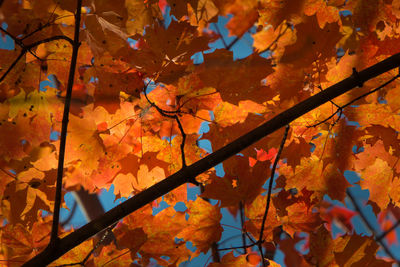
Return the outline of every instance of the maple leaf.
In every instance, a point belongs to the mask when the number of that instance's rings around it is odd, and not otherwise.
[[[241,60],[233,61],[233,52],[218,49],[213,53],[204,55],[204,63],[199,66],[197,71],[199,76],[204,84],[216,88],[219,93],[220,93],[222,100],[235,104],[244,99],[243,96],[246,96],[246,99],[251,100],[258,103],[262,103],[266,96],[270,95],[267,88],[261,85],[261,81],[269,75],[273,71],[269,60],[263,58],[256,54]],[[224,79],[228,76],[233,78],[231,79]]]
[[[296,236],[294,238],[290,238],[290,237],[280,241],[280,246],[285,255],[289,255],[285,258],[285,264],[288,266],[310,266],[296,249],[295,245],[302,239]]]
[[[227,24],[226,26],[229,31],[229,35],[241,36],[250,28],[254,25],[258,18],[258,13],[256,8],[257,4],[256,2],[252,1],[241,0],[237,0],[226,8],[225,12],[233,14],[234,16]]]
[[[115,267],[121,266],[121,264],[126,265],[132,264],[132,258],[130,254],[123,250],[122,251],[117,249],[113,244],[112,244],[102,249],[100,254],[98,257],[94,257],[93,261],[93,265],[96,266],[101,266],[106,265],[110,266]]]
[[[123,223],[128,227],[123,229],[130,229],[132,234],[136,231],[142,232],[138,230],[133,231],[134,229],[141,228],[147,237],[143,245],[140,247],[139,252],[142,256],[141,262],[145,265],[149,263],[150,258],[154,258],[161,264],[167,265],[169,263],[174,263],[178,264],[183,261],[187,260],[190,254],[185,245],[185,242],[179,241],[175,241],[175,237],[188,225],[183,212],[176,212],[171,206],[154,216],[152,214],[152,210],[150,206],[143,208],[139,213],[131,215],[125,218]],[[170,258],[166,260],[160,257],[168,254]],[[124,231],[120,231],[117,233],[124,235]],[[131,247],[136,250],[137,246]],[[157,224],[156,228],[152,227]]]
[[[289,167],[281,167],[280,169],[281,179],[285,179],[285,189],[296,188],[299,190],[306,189],[313,192],[313,197],[321,200],[325,193],[336,199],[343,200],[346,195],[345,192],[347,187],[350,185],[340,171],[331,164],[326,167],[323,166],[315,155],[310,156],[312,157],[302,159],[301,164],[296,166],[294,170],[289,171]]]
[[[247,160],[243,157],[235,157],[228,160],[224,163],[226,174],[223,178],[216,177],[214,173],[211,176],[211,182],[205,186],[203,197],[221,200],[221,204],[223,207],[228,206],[237,206],[241,200],[245,203],[251,203],[262,190],[263,185],[270,175],[269,162],[259,162],[252,169],[247,169],[249,165]],[[219,190],[224,190],[225,194],[219,194]]]
[[[7,224],[0,228],[1,240],[2,249],[8,251],[7,259],[11,262],[19,263],[25,261],[32,255],[44,249],[47,244],[49,240],[49,235],[51,228],[51,221],[48,219],[42,219],[39,217],[37,222],[34,223],[32,228],[29,232],[22,224]]]
[[[332,264],[343,266],[347,264],[366,264],[387,266],[391,266],[391,263],[377,258],[375,256],[378,249],[378,246],[374,240],[369,237],[354,235],[347,235],[333,240],[330,233],[323,227],[320,227],[317,232],[310,234],[310,242],[309,263],[314,264],[318,263],[326,266]]]
[[[335,44],[340,40],[341,36],[339,32],[339,27],[337,24],[333,23],[326,25],[322,30],[315,21],[315,17],[310,17],[305,21],[295,26],[296,31],[303,34],[297,35],[297,39],[295,43],[289,46],[285,47],[285,52],[281,60],[282,63],[288,63],[302,66],[310,64],[317,59],[322,61],[335,55]]]
[[[191,241],[197,249],[194,255],[195,256],[199,255],[202,252],[206,252],[211,244],[214,242],[218,242],[221,237],[223,229],[220,224],[220,220],[222,217],[219,207],[212,205],[206,201],[198,197],[196,200],[188,203],[187,205],[189,217],[187,227],[183,231],[178,234],[177,238],[182,238],[187,241]]]
[[[87,240],[79,246],[75,248],[68,253],[61,257],[55,261],[55,264],[60,265],[64,264],[80,262],[84,260],[87,255],[89,254],[93,247],[92,244],[91,240]]]
[[[287,266],[391,265],[395,257],[387,253],[392,260],[376,259],[379,242],[396,243],[395,230],[377,238],[359,236],[350,231],[358,227],[350,223],[356,212],[336,206],[327,206],[324,200],[327,196],[344,202],[349,183],[344,176],[345,171],[353,171],[360,176],[359,186],[369,192],[369,200],[384,232],[392,226],[392,216],[399,218],[400,193],[399,136],[399,84],[397,72],[398,56],[388,57],[399,51],[400,1],[323,0],[265,1],[237,0],[150,0],[108,1],[43,0],[39,1],[1,1],[0,20],[0,216],[2,245],[0,259],[11,265],[20,265],[31,257],[30,265],[48,265],[66,250],[72,250],[53,263],[62,264],[111,265],[147,266],[155,263],[165,266],[176,266],[212,248],[215,257],[222,230],[220,222],[224,209],[243,218],[243,234],[250,238],[265,234],[259,241],[268,254],[248,248],[242,256],[230,252],[209,266],[256,266],[278,248],[285,254],[284,260]],[[80,188],[92,192],[113,186],[116,198],[129,198],[125,203],[73,232],[51,231],[53,216],[43,217],[42,209],[55,215],[64,202],[53,206],[64,194]],[[112,232],[116,239],[112,244],[101,244],[99,236],[91,241],[82,241],[118,221]],[[264,194],[265,182],[271,178],[271,165],[276,162],[272,169],[279,175],[272,195]],[[201,197],[191,201],[191,188],[183,184],[194,179],[202,183]],[[255,40],[248,43],[251,55],[237,60],[232,56],[247,43],[246,32]],[[330,226],[336,221],[349,230],[345,235],[332,239]],[[223,161],[224,176],[218,178],[212,166]],[[222,32],[217,25],[220,16],[230,16]],[[213,152],[203,150],[200,139],[210,141]],[[285,123],[290,126],[286,144],[281,144]],[[154,207],[165,202],[168,207],[157,213]],[[300,242],[304,242],[308,252],[296,250]],[[227,44],[226,32],[237,37]],[[202,198],[214,198],[219,204],[213,205]],[[340,93],[357,85],[362,88],[346,93]],[[194,252],[187,248],[187,241],[197,248]],[[185,206],[186,212],[176,211],[180,205]],[[267,199],[271,205],[265,215]],[[222,43],[226,49],[214,49]],[[93,247],[101,246],[91,254]]]
[[[338,5],[336,6],[332,5],[328,5],[325,1],[319,0],[315,0],[317,1],[307,1],[307,2],[304,7],[304,13],[309,16],[316,14],[317,19],[320,27],[323,28],[325,27],[326,23],[332,23],[337,21],[340,20],[339,11],[338,6],[340,6],[344,4],[344,1],[338,1],[334,4]]]

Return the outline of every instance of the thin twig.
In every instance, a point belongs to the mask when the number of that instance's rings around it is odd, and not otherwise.
[[[82,0],[77,0],[77,5],[75,17],[75,25],[73,45],[73,50],[71,58],[71,61],[67,86],[67,90],[64,108],[62,123],[62,127],[60,139],[59,157],[58,162],[57,176],[56,189],[53,213],[53,219],[50,242],[48,246],[52,248],[56,247],[59,239],[58,236],[59,218],[60,214],[62,191],[62,182],[64,171],[64,162],[66,141],[70,107],[72,95],[72,87],[73,87],[75,71],[77,62],[78,50],[80,45],[79,38],[81,16],[81,12]]]
[[[268,45],[268,47],[259,52],[256,53],[261,54],[271,49],[273,45],[277,43],[281,37],[285,34],[288,29],[291,28],[292,25],[290,23],[286,23],[286,27],[287,26],[283,31],[279,33],[277,37]]]
[[[246,242],[246,238],[245,231],[243,231],[245,219],[243,203],[241,200],[239,203],[240,218],[242,233],[241,233],[243,249],[243,254],[246,254],[246,250],[245,246],[247,245]]]
[[[148,103],[158,111],[162,116],[174,119],[177,122],[179,130],[180,130],[182,138],[182,141],[180,146],[181,150],[181,154],[182,168],[186,167],[185,153],[184,149],[186,140],[186,135],[184,131],[183,127],[180,121],[178,114],[179,111],[167,111],[162,109],[149,99],[147,93],[147,89],[149,82],[144,88],[143,92],[146,99]],[[191,183],[198,185],[200,184],[194,179],[191,179]],[[174,115],[169,114],[174,112]]]
[[[265,210],[262,221],[260,233],[258,241],[258,247],[260,251],[263,264],[264,267],[266,266],[265,260],[264,257],[262,250],[262,244],[264,240],[263,236],[264,232],[265,224],[267,217],[270,205],[270,203],[272,192],[273,181],[277,164],[280,158],[280,156],[287,138],[288,132],[291,126],[287,125],[277,154],[271,171],[271,176],[269,182],[267,198],[267,202]]]
[[[259,244],[260,242],[257,241],[257,242],[249,244],[249,245],[238,246],[225,248],[219,248],[218,251],[234,250],[235,249],[243,249],[250,248],[254,246]]]
[[[71,45],[74,45],[75,41],[70,38],[64,35],[57,35],[55,36],[54,36],[47,38],[41,40],[33,43],[29,45],[26,45],[27,49],[30,49],[43,43],[45,43],[57,40],[64,40],[68,41]]]
[[[395,80],[400,77],[400,74],[398,74],[383,84],[376,88],[357,97],[352,100],[344,105],[337,108],[336,112],[335,112],[325,119],[324,120],[312,125],[308,126],[307,127],[307,128],[316,127],[326,122],[333,117],[338,113],[341,115],[339,115],[339,119],[340,119],[342,112],[344,108],[365,97],[383,88],[391,83]]]
[[[184,151],[186,139],[186,135],[184,131],[183,127],[179,119],[178,115],[174,115],[175,119],[178,124],[178,126],[180,130],[182,137],[182,141],[180,146],[181,150],[181,152],[182,168],[183,168],[187,166],[186,164],[185,155],[185,151]]]
[[[366,216],[362,211],[361,207],[360,206],[351,192],[348,187],[348,189],[346,191],[347,195],[351,201],[354,206],[356,210],[359,214],[364,223],[374,236],[375,236],[377,232],[374,228],[372,224],[371,224]],[[388,246],[381,240],[377,240],[376,238],[377,243],[381,244],[380,245],[389,257],[390,257],[398,264],[400,264],[400,261],[397,259],[396,258],[390,250]]]
[[[19,46],[24,50],[28,51],[31,54],[37,59],[40,61],[42,61],[44,60],[40,58],[36,55],[37,54],[30,49],[32,48],[27,49],[25,45],[21,40],[10,33],[2,27],[0,27],[0,31],[1,31],[11,37],[15,43]]]
[[[388,229],[386,230],[382,233],[376,237],[376,241],[380,242],[382,239],[392,231],[396,229],[400,224],[400,220],[397,221],[397,222]]]
[[[266,220],[269,209],[272,191],[273,181],[277,164],[280,158],[284,145],[285,144],[290,127],[288,124],[285,129],[284,135],[281,142],[279,149],[272,167],[270,179],[268,189],[267,202],[265,210],[262,221],[260,234],[259,236],[259,240],[263,240],[263,234]]]
[[[220,31],[220,30],[217,23],[212,24],[214,25],[217,31],[217,32],[220,36],[222,42],[224,46],[225,47],[229,46],[226,44],[228,43],[226,43],[224,38]]]
[[[61,35],[59,36],[55,36],[47,38],[44,39],[36,42],[29,45],[26,45],[25,48],[23,48],[18,56],[9,67],[5,73],[0,77],[0,83],[3,81],[8,74],[15,66],[18,62],[25,54],[28,51],[34,47],[38,46],[38,45],[56,40],[60,40],[62,39],[67,41],[73,44],[73,42],[70,38],[66,36]]]

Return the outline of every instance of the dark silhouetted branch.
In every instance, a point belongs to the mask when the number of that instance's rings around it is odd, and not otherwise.
[[[80,228],[59,240],[58,246],[53,248],[49,247],[28,261],[24,266],[35,266],[48,264],[94,235],[133,212],[193,179],[198,175],[204,172],[238,153],[256,142],[281,128],[310,111],[331,100],[349,91],[358,85],[360,80],[364,82],[400,66],[400,53],[392,56],[364,70],[359,72],[359,79],[352,76],[333,85],[321,92],[299,103],[276,116],[270,120],[209,155],[187,167],[182,169],[158,183],[141,192],[105,213],[105,214]]]
[[[53,217],[51,235],[50,242],[48,248],[52,249],[58,247],[58,240],[59,242],[58,233],[59,221],[61,204],[62,200],[62,182],[64,170],[64,162],[67,131],[72,94],[72,89],[74,81],[75,72],[77,60],[79,45],[80,47],[79,37],[81,13],[82,0],[77,0],[77,5],[75,17],[75,25],[73,45],[73,50],[72,54],[68,80],[67,87],[66,99],[65,100],[60,139],[60,143],[58,165],[57,174],[56,189],[54,206],[53,211]]]

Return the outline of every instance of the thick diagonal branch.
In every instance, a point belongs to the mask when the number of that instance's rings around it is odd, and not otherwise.
[[[114,223],[128,215],[192,179],[198,175],[213,167],[258,141],[262,138],[274,132],[310,111],[358,86],[360,81],[364,82],[400,66],[400,53],[399,53],[360,72],[358,79],[352,76],[301,102],[289,109],[283,112],[272,119],[197,162],[181,170],[138,194],[112,209],[100,217],[87,224],[70,234],[59,240],[58,245],[55,249],[51,249],[47,248],[42,252],[27,262],[24,266],[35,266],[48,264],[97,233],[105,229]]]

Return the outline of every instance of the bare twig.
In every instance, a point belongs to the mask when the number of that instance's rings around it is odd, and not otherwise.
[[[180,147],[181,147],[181,152],[182,168],[186,167],[185,153],[184,149],[186,140],[186,135],[183,128],[178,115],[179,114],[179,110],[175,111],[170,111],[164,110],[162,109],[148,98],[147,92],[147,88],[148,84],[144,87],[143,93],[144,92],[145,97],[149,104],[157,110],[162,116],[174,119],[177,123],[180,131],[181,132],[182,140]],[[199,185],[199,183],[194,179],[190,182],[197,185]],[[173,114],[175,115],[170,115]]]
[[[270,203],[272,191],[273,181],[277,164],[280,158],[284,145],[285,144],[290,127],[288,124],[285,129],[284,135],[281,142],[279,149],[272,167],[271,174],[269,182],[267,197],[267,202],[265,210],[262,221],[260,234],[259,236],[259,240],[263,240],[263,234],[265,226],[266,219],[268,214]]]
[[[386,230],[376,237],[376,241],[379,242],[381,242],[382,239],[386,237],[389,233],[396,229],[400,224],[400,220],[399,220],[394,224],[390,227],[390,228]]]
[[[219,34],[220,37],[224,46],[224,47],[228,47],[227,43],[226,43],[224,38],[221,32],[220,31],[220,30],[217,23],[212,24],[214,25],[216,29],[218,34]]]
[[[55,36],[47,38],[44,39],[33,43],[29,45],[25,45],[18,56],[9,67],[5,73],[0,77],[0,83],[3,81],[8,74],[15,66],[18,62],[25,54],[28,51],[34,47],[35,47],[43,43],[45,43],[57,40],[65,40],[73,44],[73,42],[70,38],[66,36],[61,35],[59,36]]]
[[[359,96],[342,106],[338,107],[339,108],[335,112],[325,119],[324,120],[312,125],[308,126],[307,127],[307,128],[316,127],[326,122],[333,117],[338,113],[339,113],[338,119],[336,120],[339,120],[342,114],[344,108],[349,106],[350,105],[351,105],[357,101],[377,91],[383,88],[391,83],[395,80],[400,77],[400,74],[398,74],[383,84],[376,88]]]
[[[260,243],[258,240],[257,242],[249,244],[249,245],[238,246],[225,248],[220,248],[217,250],[222,251],[230,250],[239,249],[244,249],[253,247],[259,244]]]
[[[281,142],[279,149],[272,167],[271,174],[269,182],[267,197],[267,201],[265,210],[262,221],[260,234],[259,237],[258,242],[259,240],[258,245],[261,255],[263,262],[263,266],[266,266],[262,250],[262,244],[264,239],[263,237],[266,219],[267,217],[270,205],[271,196],[272,192],[273,181],[277,164],[280,158],[284,145],[285,144],[290,127],[288,124],[285,129],[284,135]]]
[[[66,97],[65,101],[64,108],[62,123],[62,127],[60,139],[59,157],[58,162],[57,177],[55,199],[53,213],[53,218],[50,242],[48,246],[53,249],[56,248],[59,240],[58,235],[59,220],[61,203],[62,180],[63,178],[65,150],[70,107],[72,94],[72,89],[73,85],[78,53],[79,45],[80,47],[79,36],[81,16],[81,12],[82,0],[77,0],[77,5],[75,17],[75,25],[73,45],[73,50],[72,54],[68,80]]]
[[[247,244],[246,243],[246,237],[245,232],[243,228],[244,228],[245,217],[244,212],[243,202],[241,200],[239,203],[240,218],[242,233],[241,233],[243,249],[243,254],[246,254],[246,248],[245,248]]]
[[[359,204],[349,189],[349,187],[346,191],[347,195],[356,209],[365,225],[366,225],[373,235],[375,236],[377,232],[369,221],[365,214],[363,213],[361,208]],[[398,260],[390,250],[386,243],[384,242],[380,239],[376,239],[376,240],[380,245],[389,257],[390,257],[399,264],[400,264],[400,260]]]

